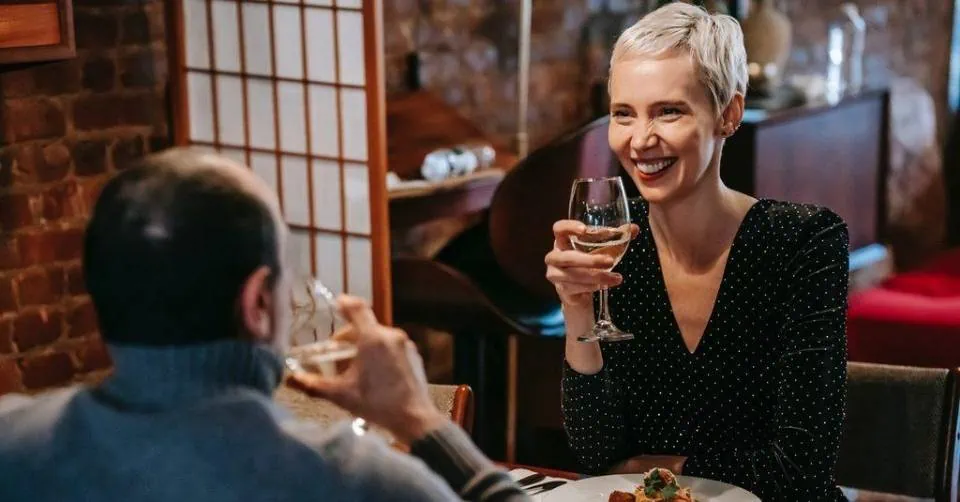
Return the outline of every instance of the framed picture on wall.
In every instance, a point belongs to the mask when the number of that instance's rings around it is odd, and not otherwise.
[[[75,54],[75,44],[72,5],[72,0],[0,0],[0,64],[27,63],[72,58]]]

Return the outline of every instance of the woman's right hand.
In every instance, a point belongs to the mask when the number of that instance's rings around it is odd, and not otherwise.
[[[622,283],[623,279],[621,275],[610,271],[615,263],[613,258],[602,254],[590,254],[574,250],[571,241],[571,237],[583,234],[587,229],[584,223],[574,220],[560,220],[554,224],[553,231],[555,236],[554,247],[545,257],[547,268],[546,277],[555,287],[564,307],[583,307],[592,306],[592,294],[604,287],[613,287]],[[637,236],[639,228],[631,224],[633,236]]]

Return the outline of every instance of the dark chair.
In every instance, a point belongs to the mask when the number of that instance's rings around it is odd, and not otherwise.
[[[517,381],[538,385],[544,382],[553,390],[543,406],[555,406],[555,414],[559,416],[559,375],[562,361],[554,348],[553,375],[526,375],[523,367],[518,368],[519,337],[527,341],[562,346],[564,331],[563,321],[555,291],[545,277],[544,257],[553,245],[552,223],[567,216],[570,187],[575,178],[623,175],[607,144],[607,117],[593,122],[535,151],[509,171],[497,188],[488,211],[482,221],[453,240],[433,259],[398,257],[392,261],[394,320],[397,325],[420,325],[452,333],[454,337],[454,379],[472,385],[477,399],[475,440],[493,458],[514,459],[517,407]]]
[[[958,501],[958,452],[957,448],[958,400],[960,373],[957,369],[935,369],[860,363],[848,363],[846,418],[836,473],[839,485],[860,490],[935,500],[939,502]]]

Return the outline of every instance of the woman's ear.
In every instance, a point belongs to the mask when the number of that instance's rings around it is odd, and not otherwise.
[[[744,97],[741,93],[737,92],[733,96],[730,102],[722,112],[719,127],[719,135],[725,138],[733,135],[740,126],[743,119],[745,103]]]
[[[248,337],[261,342],[269,342],[273,336],[272,320],[273,316],[273,293],[270,278],[272,272],[268,266],[261,266],[249,275],[242,285],[239,298],[239,314],[243,330]]]

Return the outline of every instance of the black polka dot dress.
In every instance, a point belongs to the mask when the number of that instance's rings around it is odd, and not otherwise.
[[[652,454],[687,456],[683,474],[719,480],[746,488],[765,501],[846,500],[836,487],[833,475],[844,413],[846,344],[845,325],[849,253],[847,227],[834,212],[814,206],[760,199],[748,212],[734,239],[711,318],[696,351],[688,352],[670,306],[644,200],[631,201],[632,218],[642,229],[616,270],[624,276],[624,284],[610,291],[610,313],[618,327],[635,335],[634,341],[603,343],[604,368],[595,375],[581,375],[566,365],[563,381],[563,412],[567,435],[585,470],[598,474],[635,455]]]

